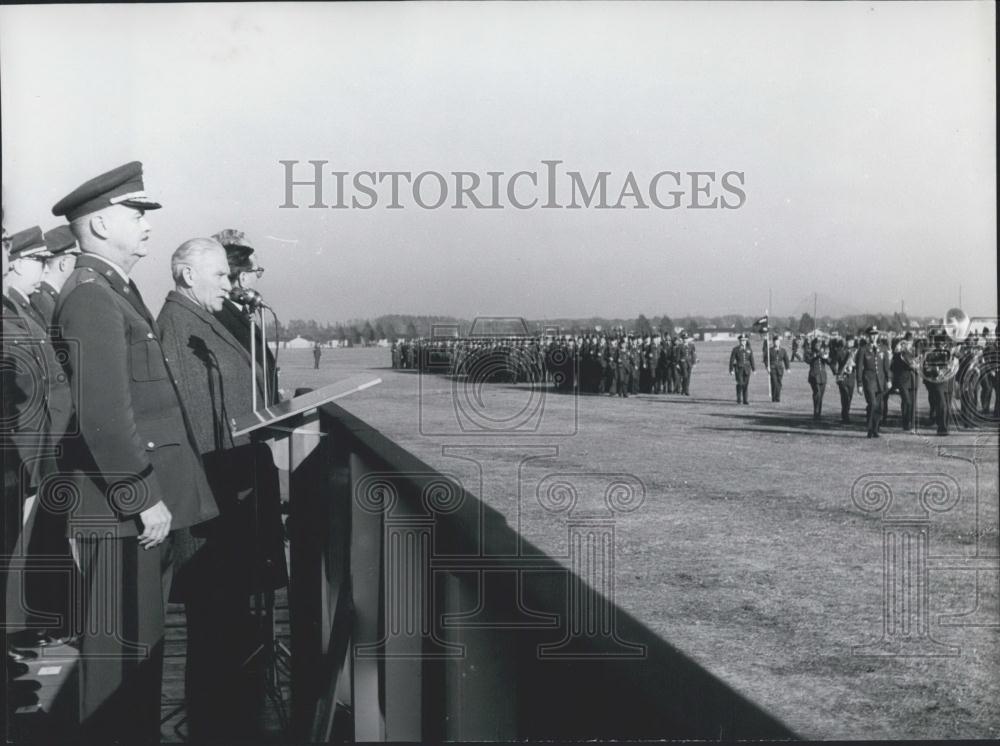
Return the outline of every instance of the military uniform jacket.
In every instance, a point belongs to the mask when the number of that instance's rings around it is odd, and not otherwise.
[[[774,372],[780,377],[784,372],[790,368],[789,356],[787,350],[779,347],[778,349],[771,347],[765,351],[764,364],[769,370],[773,368]]]
[[[55,308],[57,304],[59,293],[53,286],[46,282],[42,282],[37,292],[33,294],[30,299],[31,305],[35,312],[44,322],[46,329],[52,325]]]
[[[745,372],[754,371],[755,367],[753,355],[752,351],[749,346],[745,348],[738,344],[731,352],[729,367],[730,374],[736,371]]]
[[[831,367],[835,375],[837,382],[846,384],[849,388],[853,389],[855,384],[855,376],[854,369],[855,355],[850,348],[843,346],[831,355]]]
[[[78,352],[67,360],[67,373],[71,379],[79,436],[67,439],[59,468],[71,477],[80,495],[70,512],[69,531],[86,524],[117,525],[118,537],[135,536],[142,530],[138,514],[162,500],[172,514],[171,529],[195,525],[218,514],[167,359],[160,344],[158,329],[134,285],[97,257],[83,253],[61,293],[54,317],[66,340],[78,344]]]
[[[10,297],[3,297],[3,335],[4,363],[13,372],[9,380],[5,380],[4,398],[11,408],[10,439],[17,449],[21,461],[28,469],[30,489],[36,487],[40,479],[55,468],[54,462],[39,459],[43,451],[52,451],[69,427],[74,409],[67,377],[58,359],[44,321],[31,306],[29,300],[11,287]]]
[[[828,357],[824,358],[820,352],[814,352],[807,350],[805,354],[805,361],[809,366],[809,370],[807,380],[819,384],[825,385],[827,382],[826,368],[828,365],[833,369]]]
[[[869,344],[858,350],[855,367],[856,380],[859,387],[863,386],[866,391],[873,392],[886,392],[888,388],[887,367],[884,362],[884,357],[880,352],[874,349]]]
[[[915,386],[916,380],[915,374],[916,372],[912,354],[908,351],[902,350],[898,350],[893,355],[890,368],[891,372],[891,380],[894,387],[901,389],[905,388],[911,389]]]

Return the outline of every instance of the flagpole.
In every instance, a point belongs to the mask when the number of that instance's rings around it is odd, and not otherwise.
[[[764,330],[765,352],[765,366],[767,374],[769,397],[772,401],[773,399],[771,372],[771,362],[769,352],[768,336],[769,332],[769,310],[765,309],[765,326]]]

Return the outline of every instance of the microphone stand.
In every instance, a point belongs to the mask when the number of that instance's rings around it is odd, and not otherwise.
[[[258,481],[258,452],[262,443],[262,430],[256,430],[251,436],[253,459],[253,537],[255,548],[252,578],[253,586],[253,614],[257,622],[258,644],[242,664],[246,667],[259,658],[263,664],[264,696],[273,703],[283,732],[288,730],[288,718],[278,672],[279,657],[287,672],[287,650],[276,638],[274,623],[274,591],[262,589],[262,578],[258,577],[258,561],[263,558],[264,550],[261,534],[261,499]],[[245,307],[250,323],[250,336],[252,409],[257,413],[257,355],[256,332],[258,314],[261,332],[263,388],[263,403],[265,410],[268,406],[266,323],[262,304],[245,303]]]

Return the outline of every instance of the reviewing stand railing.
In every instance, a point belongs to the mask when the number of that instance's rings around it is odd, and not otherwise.
[[[518,537],[502,515],[341,407],[330,404],[321,407],[312,433],[301,427],[292,435],[290,540],[291,554],[292,738],[300,741],[469,740],[631,738],[754,739],[795,737],[785,725],[740,695],[591,588],[583,579],[594,575],[609,548],[600,525],[570,527],[572,571]]]

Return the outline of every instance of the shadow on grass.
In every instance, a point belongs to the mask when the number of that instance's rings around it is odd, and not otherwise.
[[[866,431],[864,419],[845,424],[837,420],[822,419],[816,420],[809,414],[776,414],[750,411],[746,412],[735,411],[731,413],[720,413],[714,412],[706,413],[709,417],[713,417],[739,421],[747,424],[739,427],[706,427],[698,429],[747,431],[754,432],[775,432],[788,431],[799,432],[808,431],[818,435],[837,437],[864,437]]]

